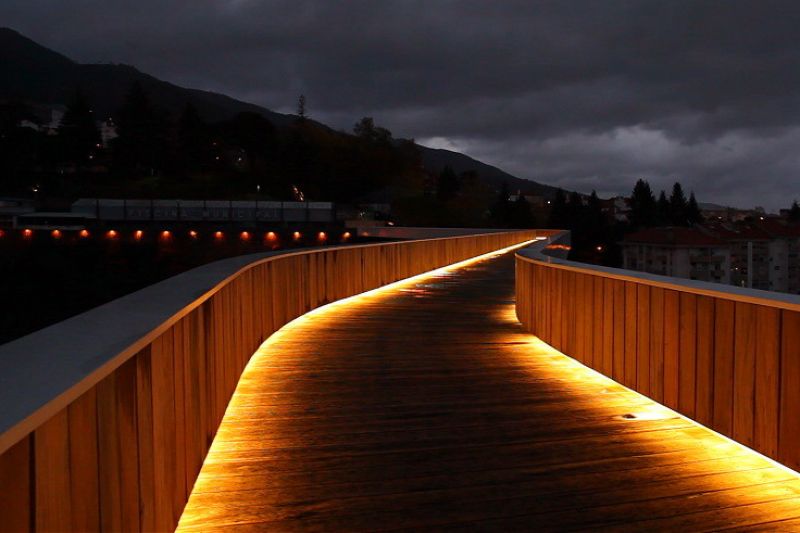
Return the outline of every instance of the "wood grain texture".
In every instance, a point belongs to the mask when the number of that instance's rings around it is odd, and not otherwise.
[[[299,251],[262,259],[246,267],[158,328],[114,369],[78,396],[0,457],[0,480],[11,480],[21,490],[12,496],[0,490],[0,524],[8,523],[14,529],[136,531],[172,530],[176,525],[241,374],[259,344],[285,323],[320,305],[411,276],[532,239],[536,231],[525,231]]]
[[[769,462],[589,370],[528,334],[513,318],[512,257],[506,256],[339,306],[291,324],[260,349],[244,372],[180,523],[179,531],[364,531],[387,530],[461,531],[578,530],[694,531],[720,528],[725,520],[749,525],[800,516],[797,479]]]
[[[523,295],[536,299],[548,292],[591,292],[591,298],[576,296],[579,306],[591,308],[596,357],[580,359],[584,364],[766,455],[794,468],[800,467],[800,365],[800,312],[786,309],[784,304],[763,299],[748,299],[726,293],[669,286],[665,283],[559,264],[542,262],[519,255],[517,261],[533,267],[520,271],[531,277],[523,282],[533,287]],[[548,331],[539,331],[537,322],[523,322],[529,330],[548,342]],[[573,289],[557,286],[571,281],[571,276],[584,277]],[[550,286],[537,287],[539,279],[553,280]],[[537,301],[520,305],[536,307]],[[575,346],[582,346],[585,341],[575,340]]]

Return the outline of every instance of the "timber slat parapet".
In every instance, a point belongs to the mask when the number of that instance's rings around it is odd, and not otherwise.
[[[0,432],[0,530],[84,530],[143,531],[174,530],[242,371],[260,344],[284,324],[316,307],[420,273],[533,239],[537,232],[529,230],[344,247],[324,248],[274,255],[243,266],[168,314],[168,318],[114,353],[104,354],[82,379],[57,392]],[[47,376],[36,381],[48,385]],[[108,319],[125,321],[124,315]]]
[[[800,469],[800,298],[793,296],[586,265],[547,257],[545,244],[517,253],[517,315],[529,331],[584,364],[645,395],[793,469]],[[583,321],[594,322],[593,328],[581,328]],[[563,294],[576,294],[575,298],[558,298]]]

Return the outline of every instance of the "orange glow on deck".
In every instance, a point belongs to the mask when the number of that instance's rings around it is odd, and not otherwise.
[[[216,231],[214,234],[215,239],[218,240],[222,240],[224,237],[224,235],[222,231]]]
[[[249,241],[250,239],[250,233],[246,231],[242,231],[240,235],[240,239],[243,241]]]
[[[4,237],[5,233],[1,228],[0,231],[0,238]]]
[[[300,232],[295,231],[293,234],[293,239],[296,241],[300,240],[300,239],[302,236]]]
[[[342,234],[342,240],[345,241],[349,240],[351,237],[351,233],[348,231],[347,231]]]
[[[108,230],[106,234],[106,236],[110,239],[114,239],[117,237],[118,233],[114,230]]]
[[[22,233],[24,238],[29,238],[33,235],[33,231],[31,229],[25,228]]]
[[[142,239],[143,235],[143,231],[142,230],[138,230],[134,232],[134,239],[137,240],[137,241]]]
[[[56,239],[60,239],[62,237],[62,233],[60,230],[56,229],[55,229],[51,231],[51,234],[52,238]]]
[[[272,242],[276,240],[277,239],[277,235],[274,232],[270,231],[265,234],[265,240]]]
[[[552,409],[556,417],[583,418],[586,412],[571,412],[569,408],[574,398],[583,398],[587,409],[597,409],[586,422],[587,426],[598,421],[615,430],[598,433],[597,440],[601,446],[618,446],[622,442],[648,461],[636,461],[664,474],[669,471],[668,479],[653,479],[647,490],[657,485],[669,486],[671,480],[703,479],[690,489],[698,492],[679,494],[686,500],[714,493],[706,502],[719,504],[708,512],[746,504],[744,500],[758,502],[776,498],[795,498],[800,486],[777,486],[783,483],[800,481],[796,472],[696,423],[570,358],[522,329],[517,321],[514,303],[506,303],[492,311],[499,313],[505,326],[492,339],[492,350],[502,350],[502,357],[513,365],[521,380],[529,381],[534,397],[541,382],[560,390],[559,404],[566,407]],[[226,410],[225,419],[253,419],[253,397],[257,373],[275,364],[274,358],[294,340],[308,338],[308,331],[332,328],[348,316],[342,306],[374,305],[393,291],[425,291],[419,284],[519,247],[514,246],[422,274],[322,306],[291,321],[268,338],[258,349],[245,368],[239,383],[245,390],[237,388]],[[242,451],[242,442],[234,436],[226,440],[220,437],[212,442],[205,463],[212,465],[211,473],[201,472],[193,489],[207,496],[203,503],[209,502],[220,488],[220,478],[234,480],[238,471],[224,471],[225,459]],[[180,522],[187,528],[200,528],[212,513],[211,506],[195,504],[190,500]],[[658,433],[650,428],[660,429],[681,442],[674,444],[668,439],[655,444]],[[259,486],[257,490],[281,492],[281,477],[275,474],[276,485]],[[253,462],[242,462],[242,475],[246,477],[257,468]],[[267,445],[258,441],[256,451],[272,458]],[[248,512],[249,508],[235,504],[230,507],[230,514]],[[273,429],[292,424],[292,420],[275,420]],[[559,462],[552,475],[571,476],[571,471],[558,472],[563,465]],[[764,505],[762,521],[774,519],[769,508]],[[220,434],[232,434],[223,421]],[[633,506],[639,502],[620,501],[615,503]],[[276,364],[276,373],[286,369]],[[642,490],[642,500],[647,500],[647,493]],[[603,477],[603,472],[595,471],[593,475]],[[576,466],[583,457],[576,457]]]
[[[319,232],[317,236],[317,240],[320,242],[324,242],[327,240],[327,236],[325,232]]]
[[[88,230],[84,229],[83,229],[79,232],[79,236],[82,238],[88,238],[90,234]]]
[[[161,232],[160,236],[162,240],[166,241],[170,239],[171,237],[171,232],[167,230],[165,230]]]
[[[190,238],[195,239],[198,237],[198,233],[194,230],[190,230],[189,233]]]

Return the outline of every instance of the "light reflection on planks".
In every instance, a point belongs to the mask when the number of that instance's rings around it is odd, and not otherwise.
[[[290,324],[264,345],[246,368],[182,516],[179,529],[211,531],[275,530],[510,529],[715,530],[733,526],[769,529],[796,529],[800,520],[800,483],[796,475],[591,371],[522,331],[513,312],[513,257],[509,255],[320,311]]]

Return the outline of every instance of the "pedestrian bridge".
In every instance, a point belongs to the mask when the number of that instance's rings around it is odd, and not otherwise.
[[[792,297],[576,264],[556,257],[569,245],[567,232],[535,231],[456,233],[402,229],[389,231],[403,241],[236,258],[191,271],[0,348],[0,529],[31,530],[344,531],[407,529],[693,531],[728,529],[800,530],[800,481],[795,471],[800,457],[800,303]]]

